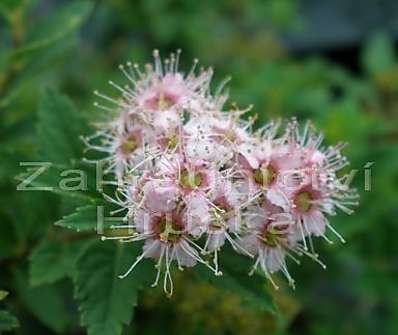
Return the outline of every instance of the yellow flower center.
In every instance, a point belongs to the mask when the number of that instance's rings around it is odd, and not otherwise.
[[[120,145],[120,149],[122,153],[127,155],[128,154],[132,153],[137,147],[137,142],[134,137],[130,137]]]
[[[185,188],[189,189],[193,189],[200,186],[202,183],[203,179],[201,174],[197,172],[185,170],[184,169],[181,173],[180,181],[180,185]]]
[[[176,243],[180,238],[182,234],[182,230],[180,228],[178,224],[171,219],[167,217],[163,218],[162,218],[158,224],[157,229],[159,238],[162,242],[169,243]]]
[[[302,212],[307,212],[311,209],[312,205],[311,200],[312,202],[312,198],[310,193],[306,191],[300,193],[296,196],[295,203],[296,207]]]
[[[262,166],[254,171],[254,179],[256,183],[262,186],[266,187],[270,185],[275,179],[276,177],[276,173],[274,169],[270,166],[269,165],[267,166]]]
[[[277,247],[279,238],[277,231],[276,231],[273,229],[269,230],[267,230],[263,233],[262,238],[262,242],[266,245],[270,247]]]
[[[174,105],[174,101],[168,97],[162,92],[161,91],[157,99],[157,107],[162,110],[165,109],[166,109]]]
[[[178,139],[177,135],[173,134],[175,135],[170,136],[167,140],[167,144],[168,148],[172,149],[176,148],[178,143]]]

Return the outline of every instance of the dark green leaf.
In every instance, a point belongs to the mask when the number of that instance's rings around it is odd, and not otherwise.
[[[151,277],[152,269],[148,270],[147,264],[140,264],[129,277],[119,280],[118,275],[122,274],[134,261],[139,251],[137,244],[125,245],[106,242],[100,242],[88,249],[78,262],[78,269],[75,282],[76,292],[76,296],[80,303],[81,319],[83,326],[87,327],[88,335],[117,335],[122,333],[123,325],[129,324],[132,318],[133,312],[133,308],[137,303],[137,299],[138,291],[143,285],[147,285]]]
[[[67,276],[73,277],[75,269],[75,263],[79,257],[89,245],[89,241],[76,241],[68,243],[57,241],[44,240],[32,253],[31,257],[30,276],[31,285],[51,284]]]
[[[57,163],[62,165],[69,166],[73,161],[82,157],[83,145],[79,137],[86,134],[87,128],[85,120],[81,114],[67,97],[60,95],[53,90],[47,90],[42,96],[39,109],[39,115],[38,132],[39,144],[42,151],[41,156],[44,161],[48,161],[52,163]]]
[[[250,269],[250,263],[246,258],[235,253],[227,247],[223,251],[220,255],[221,259],[220,265],[221,265],[222,276],[215,276],[213,273],[203,266],[197,266],[195,269],[196,273],[201,279],[209,282],[215,286],[225,290],[239,295],[243,302],[247,303],[251,307],[267,310],[275,314],[275,309],[273,303],[272,298],[268,293],[266,289],[266,279],[258,275],[249,276],[248,273]]]
[[[15,280],[18,294],[20,299],[32,314],[46,326],[57,333],[63,333],[70,322],[70,311],[67,310],[67,306],[61,293],[55,286],[48,286],[44,285],[36,288],[30,288],[23,272],[18,272],[15,277]]]

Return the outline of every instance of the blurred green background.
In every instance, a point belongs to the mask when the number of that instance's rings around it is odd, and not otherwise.
[[[346,141],[349,145],[345,152],[357,172],[353,182],[361,194],[361,204],[353,216],[338,215],[331,222],[347,239],[346,245],[318,243],[317,247],[328,266],[326,272],[308,260],[300,266],[290,266],[297,283],[296,290],[285,288],[278,292],[270,291],[279,310],[276,315],[246,305],[238,295],[225,292],[185,274],[176,275],[176,294],[168,300],[159,289],[141,290],[131,324],[124,328],[123,334],[301,334],[306,335],[365,334],[398,335],[398,61],[394,41],[397,36],[398,9],[393,1],[386,1],[378,7],[371,1],[227,0],[223,1],[161,0],[58,1],[54,0],[0,0],[0,289],[9,292],[6,297],[0,292],[0,334],[4,329],[17,334],[85,334],[85,329],[81,327],[72,282],[73,264],[64,264],[64,274],[56,274],[46,281],[39,283],[32,278],[31,259],[45,241],[56,241],[65,232],[52,224],[76,206],[76,201],[66,200],[48,192],[16,192],[15,175],[23,171],[18,162],[35,160],[40,149],[36,133],[37,109],[44,88],[55,88],[70,98],[85,117],[95,119],[97,111],[92,106],[94,88],[115,95],[107,80],[121,81],[122,77],[117,66],[125,61],[148,62],[155,47],[164,55],[179,48],[183,49],[182,68],[188,69],[193,58],[199,58],[202,65],[215,67],[217,81],[231,74],[230,96],[240,107],[254,103],[259,125],[273,118],[296,116],[301,120],[311,119],[325,133],[327,142]],[[371,190],[364,190],[365,164],[373,161],[371,168]],[[352,17],[340,15],[349,2]],[[75,242],[76,235],[65,236],[62,243]],[[55,257],[48,264],[61,261]],[[369,20],[378,15],[376,22]]]

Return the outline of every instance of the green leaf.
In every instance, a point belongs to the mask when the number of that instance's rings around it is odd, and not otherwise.
[[[88,206],[80,207],[75,210],[77,211],[64,217],[55,223],[55,225],[66,228],[74,230],[78,232],[83,231],[92,231],[97,229],[97,207],[90,205]]]
[[[88,1],[71,1],[53,12],[49,15],[32,16],[30,12],[36,0],[25,0],[23,7],[19,8],[15,13],[4,13],[10,22],[16,19],[18,24],[13,24],[22,30],[21,35],[24,35],[20,46],[11,50],[2,53],[0,60],[0,67],[7,65],[12,70],[13,76],[12,81],[9,82],[0,102],[0,108],[7,107],[14,102],[22,95],[32,93],[37,96],[37,86],[35,81],[45,78],[46,73],[53,72],[57,65],[53,63],[59,56],[64,55],[66,51],[76,46],[78,41],[76,32],[81,26],[88,16],[92,9],[94,4]],[[0,82],[5,79],[0,74]]]
[[[45,162],[46,166],[43,165],[44,170],[33,179],[30,186],[44,188],[58,194],[81,198],[88,201],[93,201],[98,195],[95,190],[95,175],[92,168],[80,164],[80,160],[84,147],[82,142],[79,137],[86,134],[87,128],[85,120],[73,105],[69,99],[56,93],[54,90],[47,90],[43,95],[41,99],[39,111],[39,119],[37,129],[37,135],[41,151],[40,156],[41,161]],[[41,166],[32,168],[28,168],[27,172],[23,173],[18,176],[18,180],[26,180],[35,171]],[[75,179],[72,186],[70,181],[65,187],[65,180]]]
[[[43,22],[34,22],[34,26],[29,31],[27,42],[21,47],[13,52],[11,55],[11,61],[20,63],[28,61],[38,56],[41,51],[45,50],[79,28],[91,11],[93,7],[93,3],[86,1],[75,1],[65,5],[61,10],[60,10],[49,16],[47,16]]]
[[[17,238],[16,236],[12,218],[10,217],[8,213],[0,213],[0,246],[1,244],[0,253],[0,261],[11,258],[15,255],[17,244]],[[5,206],[8,202],[4,200],[0,199],[0,206]]]
[[[37,129],[38,133],[39,145],[42,151],[41,156],[43,160],[68,166],[73,163],[73,161],[82,157],[83,145],[80,136],[85,135],[87,128],[85,120],[81,114],[67,97],[60,95],[55,91],[50,89],[45,91],[40,101],[39,114],[39,120]]]
[[[216,276],[204,266],[199,266],[195,267],[195,272],[200,279],[206,281],[219,288],[238,295],[244,303],[251,307],[268,311],[275,314],[275,308],[271,297],[266,289],[267,280],[264,278],[258,275],[249,276],[248,273],[250,269],[250,262],[244,257],[236,254],[227,247],[226,247],[220,255],[221,259],[220,266],[223,276]]]
[[[67,276],[73,277],[75,270],[75,264],[79,257],[89,245],[90,242],[84,241],[76,241],[68,243],[56,241],[43,240],[32,253],[31,257],[30,276],[30,283],[34,286],[53,283]]]
[[[74,230],[78,232],[83,231],[96,231],[101,233],[102,229],[105,229],[120,222],[120,217],[119,219],[115,218],[102,216],[105,211],[103,206],[99,206],[90,205],[77,208],[75,212],[64,217],[60,220],[54,223],[55,225],[66,228]]]
[[[7,311],[2,310],[1,312],[0,310],[0,331],[10,331],[18,327],[19,325],[18,320],[11,314]]]
[[[45,232],[54,221],[54,216],[56,213],[56,206],[47,206],[55,197],[49,193],[41,192],[15,192],[14,187],[10,187],[8,193],[5,188],[4,194],[0,199],[0,206],[2,209],[0,216],[1,223],[0,228],[0,258],[16,257],[26,249],[28,241],[42,237]]]
[[[119,279],[118,275],[123,274],[134,261],[139,252],[139,247],[135,244],[124,245],[107,242],[101,242],[90,247],[82,257],[78,260],[78,269],[75,281],[76,296],[80,303],[81,319],[82,325],[86,327],[89,335],[117,335],[122,333],[123,325],[129,324],[132,318],[133,312],[133,308],[137,303],[138,290],[143,286],[148,285],[153,269],[148,267],[146,263],[140,264],[128,278],[123,279]]]
[[[371,38],[367,43],[363,52],[363,64],[365,69],[371,74],[375,75],[387,71],[393,67],[395,63],[395,59],[394,42],[392,38],[386,34],[381,33],[377,33],[371,37]]]
[[[60,195],[83,200],[83,201],[92,203],[98,201],[100,194],[96,191],[95,178],[91,172],[91,170],[78,165],[72,166],[74,169],[69,169],[64,166],[42,161],[41,163],[33,162],[34,163],[29,162],[26,166],[26,170],[15,177],[22,183],[18,184],[27,191],[31,190],[48,191]],[[61,184],[68,178],[76,178],[77,176],[78,180],[73,182],[73,187],[78,186],[74,189],[66,188]],[[38,174],[32,179],[30,178],[36,173]],[[25,185],[24,181],[29,181]],[[44,170],[39,171],[40,167]]]
[[[15,281],[17,287],[17,291],[20,300],[35,317],[46,326],[57,333],[63,333],[70,322],[71,314],[68,310],[64,298],[55,285],[50,286],[44,285],[33,288],[29,286],[25,274],[21,272],[16,272]]]

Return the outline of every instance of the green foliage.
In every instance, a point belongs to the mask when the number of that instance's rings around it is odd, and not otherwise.
[[[117,277],[130,266],[139,252],[138,246],[125,246],[108,243],[97,243],[89,248],[81,258],[78,263],[78,269],[75,280],[76,296],[80,303],[81,318],[82,324],[87,327],[89,335],[117,335],[122,333],[122,327],[131,321],[133,314],[133,306],[137,305],[138,291],[140,288],[148,286],[148,272],[145,267],[137,268],[131,278],[122,280]]]
[[[18,323],[17,319],[7,311],[4,311],[0,310],[0,331],[10,331],[18,327],[19,324]]]
[[[74,241],[70,242],[43,240],[33,251],[31,256],[30,275],[30,280],[32,285],[35,286],[46,284],[51,284],[67,276],[74,277],[76,261],[88,246],[86,241]]]
[[[84,119],[73,105],[68,98],[60,96],[54,90],[48,90],[43,95],[40,102],[38,115],[39,119],[38,128],[38,134],[39,146],[42,151],[41,157],[44,161],[48,161],[52,163],[68,166],[76,159],[82,156],[83,145],[80,137],[84,135],[87,130]]]
[[[239,296],[243,302],[252,307],[266,310],[272,313],[275,313],[275,308],[271,297],[266,289],[266,279],[260,276],[248,276],[248,270],[251,264],[246,258],[238,255],[229,249],[223,251],[220,256],[221,260],[222,276],[217,277],[202,266],[198,267],[196,271],[200,279],[204,280],[221,289],[235,294]]]
[[[4,299],[5,299],[5,298],[8,294],[8,292],[1,290],[0,291],[0,301]]]
[[[75,212],[66,216],[60,220],[54,223],[55,225],[66,228],[74,230],[78,232],[83,231],[97,231],[102,228],[108,228],[116,222],[110,217],[109,218],[103,217],[103,221],[98,221],[98,215],[103,215],[103,211],[96,206],[90,205],[89,206],[81,207],[77,208]],[[101,227],[97,226],[97,222],[101,222],[104,225]],[[98,214],[98,210],[100,210],[100,214]]]
[[[92,3],[85,1],[75,1],[68,4],[61,9],[54,15],[46,18],[40,22],[36,23],[34,27],[27,32],[26,41],[21,47],[13,51],[11,55],[12,62],[25,63],[32,60],[36,57],[44,56],[40,53],[45,51],[57,42],[61,40],[80,27],[89,14],[92,9]]]
[[[398,164],[398,62],[392,37],[380,32],[370,35],[357,62],[361,66],[357,74],[322,57],[305,56],[297,59],[289,55],[279,39],[280,34],[299,27],[298,0],[215,1],[156,0],[138,1],[115,0],[98,2],[84,1],[1,0],[0,5],[0,190],[0,280],[5,291],[0,291],[0,332],[9,331],[18,334],[100,334],[160,333],[185,334],[337,334],[397,334],[396,235]],[[214,278],[203,265],[176,275],[175,296],[167,300],[161,290],[149,288],[156,272],[151,261],[141,263],[128,278],[121,280],[117,276],[125,272],[140,252],[141,245],[100,242],[97,230],[97,205],[104,206],[104,232],[114,223],[109,217],[109,206],[95,189],[95,167],[82,163],[84,145],[79,137],[93,132],[87,120],[100,120],[104,114],[92,108],[94,88],[112,95],[117,94],[106,85],[108,80],[123,81],[116,64],[127,61],[148,61],[151,50],[155,47],[166,53],[177,48],[183,48],[182,67],[186,70],[191,59],[198,56],[204,65],[214,65],[216,80],[232,74],[231,94],[240,106],[254,103],[260,125],[272,118],[296,116],[300,119],[310,119],[325,132],[326,142],[346,141],[350,144],[345,151],[357,173],[354,182],[361,194],[361,204],[356,214],[350,217],[337,216],[330,221],[347,239],[347,245],[315,246],[329,267],[325,272],[307,261],[299,267],[289,264],[297,285],[296,291],[289,290],[275,277],[282,290],[275,292],[262,276],[247,277],[251,260],[238,256],[229,258],[228,249],[219,256],[224,276]],[[40,160],[53,164],[30,185],[52,188],[52,192],[15,192],[16,185],[37,168],[19,166],[19,162],[34,162]],[[70,191],[59,187],[66,169],[82,169],[87,177],[87,189]],[[365,165],[372,161],[372,191],[364,190]]]
[[[387,35],[382,33],[379,33],[372,36],[365,47],[363,55],[363,64],[365,69],[371,74],[376,75],[387,71],[391,69],[395,64],[395,53],[392,38]]]
[[[7,67],[4,72],[0,76],[0,92],[4,82],[6,85],[4,91],[1,95],[5,96],[0,103],[0,107],[5,107],[10,105],[26,89],[30,89],[36,90],[40,87],[31,87],[36,76],[41,73],[42,68],[46,69],[53,59],[61,52],[65,52],[65,49],[73,45],[76,31],[87,17],[92,8],[92,3],[85,1],[74,1],[67,4],[53,15],[31,22],[29,15],[34,7],[36,0],[27,0],[23,1],[12,1],[14,6],[0,5],[0,10],[10,22],[11,38],[13,48],[5,48],[0,57],[0,70],[2,64]]]
[[[26,276],[21,272],[16,272],[14,278],[16,285],[16,289],[21,300],[25,305],[29,312],[37,318],[44,325],[56,333],[63,333],[66,329],[71,321],[70,312],[69,314],[66,303],[61,291],[54,286],[43,285],[35,288],[31,288],[26,280]]]
[[[0,332],[3,331],[9,331],[14,329],[18,327],[19,323],[15,316],[14,316],[9,312],[5,310],[0,310]],[[8,292],[1,290],[0,291],[0,301],[4,300],[8,295]]]
[[[1,14],[7,19],[11,20],[13,15],[17,15],[15,13],[19,10],[20,10],[24,2],[24,0],[3,0],[0,4],[0,14]]]

